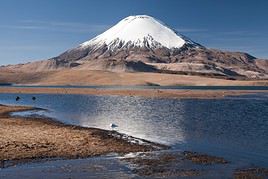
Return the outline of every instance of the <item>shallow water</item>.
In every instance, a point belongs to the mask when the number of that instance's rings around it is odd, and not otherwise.
[[[189,150],[223,157],[232,162],[232,165],[239,166],[255,166],[268,167],[268,93],[253,95],[246,95],[234,97],[227,97],[224,99],[157,99],[137,97],[121,96],[100,96],[82,95],[34,94],[19,94],[21,101],[15,101],[17,94],[0,94],[0,104],[5,104],[28,105],[48,109],[48,111],[33,111],[14,113],[13,115],[31,116],[36,114],[49,116],[65,123],[89,127],[94,127],[111,130],[110,125],[112,122],[118,126],[115,130],[136,137],[141,138],[155,142],[166,144],[172,147],[171,151],[180,151]],[[46,167],[46,164],[36,165],[37,172],[39,168]],[[55,165],[63,163],[67,164],[71,161],[59,162],[55,161]],[[127,169],[124,171],[128,177],[132,176]],[[116,171],[120,173],[124,176],[120,168],[121,163]],[[86,163],[91,160],[86,159],[81,163]],[[31,100],[33,96],[37,97],[35,101]],[[107,159],[99,158],[105,163]],[[228,166],[223,168],[227,172]],[[119,162],[115,158],[113,162]],[[104,172],[111,172],[109,169]],[[18,169],[23,171],[23,167]],[[232,166],[230,170],[236,167]]]
[[[95,179],[104,178],[114,178],[118,179],[131,178],[135,177],[128,168],[113,156],[106,156],[104,157],[94,157],[86,159],[59,160],[54,160],[39,162],[28,163],[23,165],[14,166],[4,169],[0,169],[0,178],[16,179],[19,178],[31,179],[42,178],[68,179],[71,178],[97,178]]]
[[[23,115],[40,114],[49,116],[66,123],[88,127],[94,127],[111,130],[110,126],[111,122],[117,125],[117,131],[136,137],[169,145],[176,149],[192,150],[231,157],[250,161],[254,164],[268,165],[268,94],[248,95],[234,97],[228,97],[224,99],[151,99],[139,97],[75,95],[41,94],[36,95],[26,94],[20,94],[21,100],[17,102],[15,100],[17,94],[0,94],[0,103],[6,104],[29,105],[48,109],[48,111],[28,112],[16,113],[15,115]],[[36,96],[37,100],[33,101],[31,96]]]
[[[144,155],[144,153],[132,153],[124,156],[111,155],[109,156],[94,157],[83,159],[56,160],[40,161],[35,161],[31,163],[27,163],[22,165],[12,166],[8,168],[0,169],[0,178],[7,178],[11,179],[22,178],[53,178],[57,179],[62,178],[111,178],[121,179],[130,178],[153,178],[149,176],[141,176],[132,171],[138,168],[126,161],[128,159],[132,157],[137,157],[140,155]],[[177,169],[188,170],[194,170],[203,171],[201,176],[194,176],[182,177],[185,178],[228,178],[232,178],[232,172],[238,167],[243,165],[236,164],[219,165],[200,165],[194,164],[189,161],[184,161],[175,162],[169,162],[161,165],[171,170]],[[152,155],[157,156],[163,154],[174,154],[176,155],[178,151],[173,150],[171,151],[160,151],[152,153]],[[176,179],[179,176],[172,176],[172,175],[165,178],[172,178]]]

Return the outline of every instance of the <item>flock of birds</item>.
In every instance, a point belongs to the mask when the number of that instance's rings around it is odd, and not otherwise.
[[[16,98],[16,101],[19,101],[21,99],[18,95]],[[36,99],[35,95],[34,97],[33,95],[32,100],[35,101]]]

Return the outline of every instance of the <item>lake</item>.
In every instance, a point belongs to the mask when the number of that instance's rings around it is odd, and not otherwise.
[[[223,99],[156,99],[139,97],[121,96],[66,95],[53,94],[0,94],[0,104],[6,104],[27,105],[47,109],[46,111],[40,110],[13,113],[13,115],[20,115],[27,116],[36,115],[47,116],[68,124],[78,125],[85,127],[93,127],[110,130],[110,124],[113,123],[118,126],[115,130],[132,136],[171,146],[170,151],[182,151],[187,150],[204,153],[212,155],[221,156],[238,165],[243,164],[243,166],[255,166],[268,167],[268,93],[264,93],[253,95],[245,95],[233,97],[226,97]],[[17,95],[21,97],[20,101],[14,101]],[[35,101],[31,100],[33,96],[37,97]]]

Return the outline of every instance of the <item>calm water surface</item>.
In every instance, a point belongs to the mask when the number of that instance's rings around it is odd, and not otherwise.
[[[47,109],[49,111],[36,111],[13,114],[16,115],[26,115],[37,114],[49,116],[66,123],[88,127],[95,127],[110,130],[110,123],[118,124],[117,131],[148,140],[165,144],[172,146],[172,150],[189,150],[222,156],[229,160],[259,166],[268,167],[268,93],[253,95],[247,95],[236,97],[227,97],[223,99],[148,99],[140,97],[108,96],[74,95],[38,94],[39,95],[25,94],[20,94],[21,100],[18,102],[15,101],[17,94],[0,94],[0,103],[5,104],[30,105]],[[33,101],[31,96],[35,96],[37,100]]]

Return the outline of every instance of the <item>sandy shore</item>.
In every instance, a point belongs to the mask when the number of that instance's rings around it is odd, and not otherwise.
[[[79,88],[28,88],[6,87],[0,87],[0,93],[11,93],[42,94],[77,94],[100,95],[110,95],[133,96],[137,96],[153,98],[210,98],[221,98],[227,96],[233,96],[249,94],[262,93],[268,92],[264,90],[170,90],[148,89],[101,89]]]
[[[78,127],[69,125],[66,125],[47,119],[21,118],[17,118],[9,116],[10,112],[27,110],[31,109],[30,107],[8,106],[0,105],[0,160],[2,165],[4,160],[5,161],[26,159],[51,158],[57,157],[64,158],[74,158],[94,156],[112,153],[124,153],[145,151],[149,151],[155,149],[150,145],[141,145],[129,142],[120,138],[118,133],[99,129]],[[117,137],[113,136],[117,133]]]

